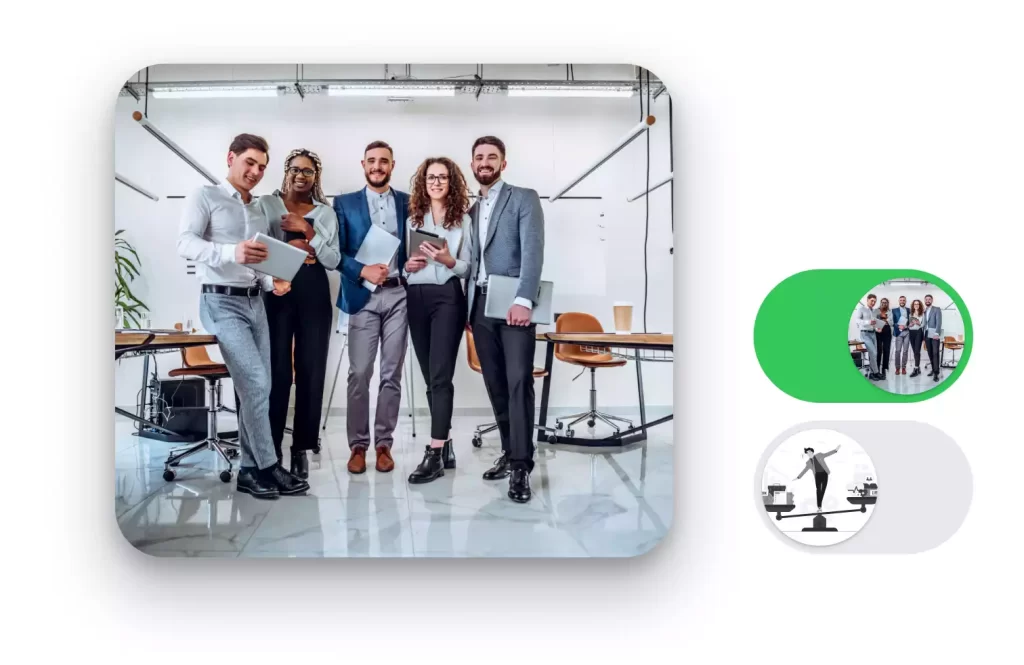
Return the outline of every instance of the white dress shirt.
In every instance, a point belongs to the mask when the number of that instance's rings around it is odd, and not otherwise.
[[[395,199],[393,191],[390,187],[382,194],[365,187],[365,194],[367,199],[370,218],[372,223],[398,238],[398,222]],[[389,263],[389,278],[399,276],[397,251]]]
[[[480,264],[477,279],[477,285],[484,286],[487,282],[487,275],[484,248],[487,236],[491,216],[501,190],[504,185],[503,180],[499,179],[491,185],[486,196],[481,194],[478,200],[479,212],[479,230]],[[531,300],[521,297],[516,297],[513,304],[520,305],[532,311],[533,304]]]
[[[249,287],[259,283],[265,291],[273,290],[273,277],[253,270],[246,265],[236,263],[235,252],[237,244],[254,237],[257,232],[268,233],[268,225],[255,196],[246,204],[234,186],[225,180],[218,185],[208,185],[196,190],[186,198],[177,245],[179,256],[197,263],[197,273],[202,284],[212,284],[241,287]]]
[[[455,260],[455,266],[450,269],[441,263],[428,258],[426,267],[419,271],[412,273],[407,273],[407,280],[409,284],[430,284],[441,285],[445,284],[454,277],[464,278],[469,272],[469,242],[463,242],[463,230],[471,228],[471,218],[468,214],[464,215],[461,226],[455,226],[450,229],[445,229],[442,225],[435,225],[430,210],[424,215],[423,226],[419,229],[439,236],[446,241],[449,252]],[[410,256],[419,248],[409,247],[408,252]],[[406,224],[408,229],[413,229],[410,218]]]

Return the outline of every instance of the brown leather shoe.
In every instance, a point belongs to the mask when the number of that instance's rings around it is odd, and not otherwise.
[[[347,466],[349,472],[353,474],[361,474],[366,472],[366,448],[356,448],[352,449],[350,459]]]
[[[388,447],[384,446],[376,447],[376,471],[385,473],[390,472],[394,469],[394,462]]]

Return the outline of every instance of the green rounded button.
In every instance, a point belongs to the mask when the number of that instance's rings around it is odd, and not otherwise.
[[[755,352],[764,374],[781,390],[794,398],[817,403],[917,402],[932,398],[949,388],[964,370],[970,357],[973,341],[973,327],[967,307],[957,292],[936,276],[917,270],[878,269],[866,270],[807,270],[792,276],[777,285],[765,298],[757,314],[754,331]],[[956,368],[942,368],[943,379],[932,387],[922,380],[925,376],[910,378],[914,365],[914,354],[909,351],[908,376],[889,376],[888,383],[896,392],[883,389],[879,382],[869,381],[853,362],[848,340],[856,338],[851,331],[853,312],[870,291],[885,289],[897,298],[901,285],[882,286],[893,280],[921,280],[935,291],[936,304],[943,309],[943,336],[963,337],[963,350],[944,350],[945,362],[950,362],[956,352]],[[914,288],[905,288],[910,306],[912,297],[924,299]],[[921,369],[924,376],[927,354],[922,350]],[[912,385],[925,389],[914,394]],[[947,305],[941,302],[944,296],[951,300]],[[897,351],[893,343],[891,357]]]

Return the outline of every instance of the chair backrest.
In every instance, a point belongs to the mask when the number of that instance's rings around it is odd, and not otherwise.
[[[473,334],[471,331],[467,330],[465,334],[467,343],[467,361],[470,368],[477,372],[482,372],[480,362],[475,348],[475,344]]]
[[[958,341],[954,336],[948,335],[944,337],[944,341],[948,343],[955,343]]]
[[[217,364],[210,357],[205,347],[201,346],[180,349],[184,367],[199,367],[213,365]],[[174,324],[174,330],[183,330],[183,324],[179,322]]]
[[[556,333],[604,333],[603,328],[598,319],[590,314],[582,312],[567,312],[560,315],[556,321]],[[585,351],[580,345],[566,344],[556,344],[555,355],[559,360],[568,361],[574,358],[593,356],[592,352]]]

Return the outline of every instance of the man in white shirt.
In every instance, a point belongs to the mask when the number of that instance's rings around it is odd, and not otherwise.
[[[860,338],[868,349],[870,370],[868,378],[875,381],[883,379],[878,369],[878,359],[876,333],[875,329],[876,321],[873,311],[877,300],[876,294],[868,294],[867,299],[867,306],[859,305],[854,317],[860,334]]]
[[[256,272],[248,266],[267,258],[267,246],[252,239],[257,232],[268,232],[269,226],[250,191],[261,181],[268,159],[268,145],[262,137],[242,133],[231,142],[227,158],[228,176],[221,184],[204,186],[193,192],[186,200],[177,245],[179,256],[196,262],[202,287],[200,316],[206,330],[215,335],[239,398],[238,423],[241,458],[236,487],[238,491],[263,499],[306,493],[310,485],[282,468],[274,448],[269,421],[270,373],[270,351],[269,330],[262,295],[263,290],[282,296],[290,290],[289,282]]]
[[[532,497],[528,476],[533,468],[535,405],[533,363],[535,348],[535,325],[531,323],[532,309],[538,297],[543,260],[544,219],[538,195],[534,190],[513,186],[502,181],[501,175],[506,166],[504,143],[496,137],[486,135],[473,143],[472,170],[480,185],[479,198],[470,211],[472,223],[467,239],[471,263],[467,287],[469,318],[485,384],[502,440],[502,455],[484,476],[488,481],[510,476],[508,496],[515,502],[527,502]],[[485,316],[489,274],[518,278],[516,295],[503,320]]]
[[[897,375],[901,374],[906,375],[906,366],[910,347],[909,320],[909,310],[906,306],[906,296],[899,296],[899,306],[892,309],[892,319],[891,323],[892,329],[896,370]]]

